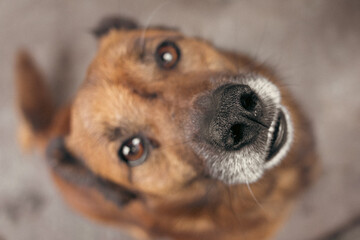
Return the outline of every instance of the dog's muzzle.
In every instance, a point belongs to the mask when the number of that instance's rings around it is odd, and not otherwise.
[[[264,78],[257,76],[241,75],[230,77],[226,83],[218,86],[211,92],[198,97],[194,105],[195,112],[192,116],[195,129],[194,146],[195,151],[204,159],[208,168],[210,175],[229,184],[238,183],[249,183],[258,180],[266,169],[278,164],[285,155],[290,147],[292,138],[292,126],[288,112],[280,102],[280,90],[273,84]]]

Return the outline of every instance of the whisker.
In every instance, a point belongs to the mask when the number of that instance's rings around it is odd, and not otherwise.
[[[233,203],[233,199],[232,195],[231,186],[227,185],[225,186],[229,197],[229,206],[228,206],[230,211],[231,211],[235,218],[238,223],[241,224],[241,220],[240,220],[239,216],[234,208]]]
[[[143,30],[141,34],[140,43],[141,48],[144,49],[145,45],[145,36],[146,32],[150,25],[153,18],[158,11],[170,2],[170,0],[165,0],[165,1],[158,5],[152,12],[148,18],[146,22]]]
[[[257,205],[265,212],[267,212],[263,206],[261,204],[255,196],[253,192],[247,179],[246,180],[246,185],[252,197]]]
[[[260,202],[258,200],[252,190],[246,175],[245,176],[245,181],[247,182],[245,182],[248,189],[250,193],[250,194],[257,205],[265,212],[267,212]],[[252,171],[254,171],[253,166],[252,168],[251,164],[247,164],[246,160],[244,163],[245,163],[245,167],[248,168]]]

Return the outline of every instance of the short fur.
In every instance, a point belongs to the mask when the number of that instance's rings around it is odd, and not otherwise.
[[[152,239],[165,236],[174,239],[205,239],[210,240],[225,239],[259,240],[268,239],[275,233],[285,220],[296,196],[313,181],[318,169],[313,137],[310,125],[288,91],[280,83],[277,76],[269,69],[242,55],[219,50],[203,40],[183,36],[180,32],[163,29],[141,29],[133,21],[118,20],[106,21],[94,33],[100,38],[98,53],[88,70],[86,78],[72,103],[56,110],[39,71],[27,53],[22,52],[17,56],[16,77],[19,110],[21,118],[20,135],[24,146],[34,146],[47,153],[48,164],[54,180],[68,203],[87,217],[124,228],[139,239]],[[267,79],[280,90],[282,104],[290,114],[294,130],[294,139],[291,148],[274,167],[265,171],[260,178],[248,185],[244,183],[230,184],[215,178],[209,172],[206,161],[194,148],[191,115],[194,111],[194,102],[202,95],[214,90],[213,79],[220,76],[236,76],[250,72]],[[146,162],[132,168],[118,158],[117,151],[122,142],[128,137],[139,133],[148,137],[153,146]],[[174,69],[166,70],[159,68],[153,56],[156,46],[164,40],[175,41],[182,52],[182,59]]]

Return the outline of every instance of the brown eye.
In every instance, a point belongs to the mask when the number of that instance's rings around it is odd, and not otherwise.
[[[156,59],[159,66],[164,69],[171,69],[175,67],[180,59],[180,51],[176,44],[174,43],[175,42],[165,41],[158,46],[156,52]]]
[[[146,140],[143,137],[139,136],[135,136],[125,141],[120,148],[118,153],[119,157],[129,165],[132,166],[136,166],[142,163],[146,160],[148,153],[148,144]]]

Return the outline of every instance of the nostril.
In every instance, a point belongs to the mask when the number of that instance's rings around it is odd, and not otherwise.
[[[233,124],[235,125],[231,126],[230,131],[226,140],[226,143],[227,147],[232,148],[237,146],[241,141],[243,139],[244,131],[245,126],[242,124]]]
[[[250,92],[252,93],[245,93],[240,96],[240,102],[243,108],[248,111],[253,111],[255,108],[258,102],[258,98],[254,92]]]

